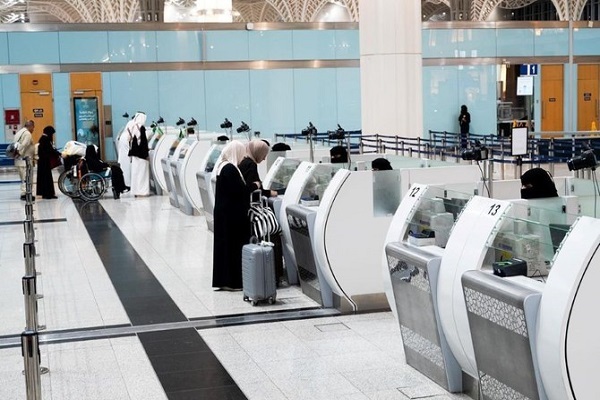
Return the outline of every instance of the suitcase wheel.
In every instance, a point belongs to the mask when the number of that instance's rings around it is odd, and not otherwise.
[[[243,297],[243,301],[248,302],[249,301],[249,297],[245,295]]]
[[[274,304],[276,301],[277,300],[273,297],[269,297],[268,299],[268,303],[270,304]]]
[[[256,306],[258,303],[258,301],[256,300],[252,300],[251,302],[252,306]]]

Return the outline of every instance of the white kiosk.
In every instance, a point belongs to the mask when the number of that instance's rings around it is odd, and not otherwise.
[[[149,149],[150,179],[150,190],[158,195],[162,195],[167,188],[164,174],[162,171],[161,160],[167,156],[172,144],[177,138],[177,133],[173,127],[165,127],[165,133],[157,127],[157,130],[149,142]]]
[[[172,176],[175,190],[180,210],[188,215],[194,215],[199,212],[201,205],[200,194],[195,183],[195,175],[200,169],[203,160],[203,156],[210,146],[211,141],[205,140],[197,140],[195,136],[184,139],[180,144],[181,148],[178,155],[177,159],[171,159],[170,163]]]
[[[171,160],[176,160],[179,156],[179,152],[181,149],[180,144],[184,141],[178,136],[172,143],[166,156],[161,159],[161,167],[165,181],[166,191],[169,197],[170,204],[175,207],[179,207],[178,198],[175,189],[175,185],[171,171]]]
[[[223,148],[224,148],[227,142],[217,142],[212,145],[206,153],[198,171],[196,174],[196,182],[200,196],[204,215],[206,220],[207,226],[210,231],[214,231],[214,193],[211,181],[212,174],[219,159]]]

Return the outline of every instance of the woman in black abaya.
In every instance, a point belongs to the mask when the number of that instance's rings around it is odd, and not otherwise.
[[[44,199],[56,199],[54,184],[50,159],[53,157],[60,156],[60,153],[54,148],[53,141],[53,136],[56,130],[51,126],[46,126],[38,142],[38,157],[37,178],[36,195],[40,196]]]
[[[259,182],[252,183],[247,185],[238,167],[246,154],[246,147],[240,141],[232,141],[224,147],[221,161],[217,167],[217,176],[215,194],[214,219],[213,270],[213,277],[212,286],[222,290],[240,290],[242,286],[242,264],[241,259],[242,247],[250,241],[250,224],[248,214],[250,202],[250,193],[261,187]]]

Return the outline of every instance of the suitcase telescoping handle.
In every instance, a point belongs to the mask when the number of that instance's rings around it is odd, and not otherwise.
[[[250,193],[250,203],[259,205],[262,207],[269,207],[267,198],[264,196],[262,196],[262,189],[257,189]],[[274,246],[270,239],[270,232],[267,231],[266,236],[266,242],[263,238],[261,241],[258,237],[253,236],[252,228],[252,224],[250,224],[251,236],[250,243],[259,244],[265,246],[269,245],[270,246]]]

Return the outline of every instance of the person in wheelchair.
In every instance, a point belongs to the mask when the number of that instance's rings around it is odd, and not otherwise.
[[[83,169],[87,167],[88,172],[99,173],[101,174],[110,168],[110,175],[112,180],[113,194],[115,199],[120,198],[120,194],[129,191],[129,187],[125,185],[122,168],[117,164],[108,164],[100,159],[96,146],[92,145],[88,145],[86,149],[86,154],[84,158],[85,166],[80,167]]]

